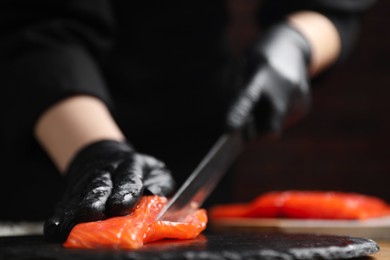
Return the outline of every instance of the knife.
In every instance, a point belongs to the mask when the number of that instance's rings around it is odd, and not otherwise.
[[[199,208],[214,189],[224,174],[242,151],[244,146],[244,138],[241,130],[237,129],[236,130],[223,134],[217,141],[195,169],[179,189],[162,209],[157,217],[157,220],[162,220],[176,222],[182,221],[187,216]]]

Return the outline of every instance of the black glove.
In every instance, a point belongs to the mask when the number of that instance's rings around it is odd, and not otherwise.
[[[286,24],[279,24],[270,29],[258,43],[249,51],[242,75],[241,74],[243,88],[230,109],[227,118],[227,126],[234,129],[244,127],[251,132],[252,136],[259,133],[266,133],[279,134],[287,122],[292,122],[301,117],[306,111],[310,102],[310,98],[308,68],[311,52],[309,44],[305,38],[298,32]]]
[[[129,214],[144,193],[166,196],[174,190],[174,181],[170,173],[162,162],[152,157],[136,153],[127,143],[114,141],[100,141],[87,146],[79,152],[71,163],[65,177],[67,182],[65,193],[55,209],[54,214],[44,225],[44,235],[49,241],[62,242],[66,239],[73,226],[81,222],[96,221],[112,216]]]

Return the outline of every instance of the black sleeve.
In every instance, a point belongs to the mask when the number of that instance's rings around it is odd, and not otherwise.
[[[305,0],[305,1],[308,5],[312,5],[313,7],[317,8],[342,12],[355,13],[360,13],[365,11],[369,9],[376,1],[377,0]]]
[[[109,49],[114,31],[114,22],[111,16],[108,1],[102,0],[68,0],[64,1],[42,0],[2,0],[0,4],[0,67],[1,105],[0,110],[3,126],[2,135],[17,136],[21,131],[32,132],[32,126],[41,113],[56,102],[71,95],[84,94],[96,96],[108,104],[110,100],[103,79],[99,70],[99,63],[104,57],[105,52]]]
[[[260,22],[263,26],[267,27],[284,19],[289,14],[297,11],[310,10],[318,12],[324,15],[332,21],[339,33],[341,40],[341,51],[338,62],[340,63],[346,59],[352,50],[357,40],[363,14],[377,1],[375,0],[293,0],[269,0],[264,2],[259,14],[259,18]]]

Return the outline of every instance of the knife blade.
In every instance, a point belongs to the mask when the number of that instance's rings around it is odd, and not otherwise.
[[[244,144],[244,139],[241,130],[236,130],[231,132],[226,133],[221,136],[179,189],[162,209],[157,217],[157,220],[176,221],[180,221],[200,207],[214,189],[224,174],[242,151]]]

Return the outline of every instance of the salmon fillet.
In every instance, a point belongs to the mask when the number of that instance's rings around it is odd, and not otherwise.
[[[221,218],[287,218],[312,219],[365,219],[390,215],[390,205],[383,200],[376,197],[355,193],[328,191],[304,191],[290,190],[288,191],[274,191],[260,195],[252,201],[247,203],[220,205],[216,205],[209,210],[210,218],[216,219]]]
[[[207,213],[203,208],[190,215],[182,222],[156,221],[155,219],[162,208],[167,202],[166,197],[152,196],[143,196],[133,212],[127,216],[115,217],[101,221],[82,223],[78,224],[73,228],[63,246],[69,248],[103,248],[126,249],[134,249],[142,247],[144,244],[167,238],[174,239],[191,239],[195,238],[206,228],[207,220]]]

